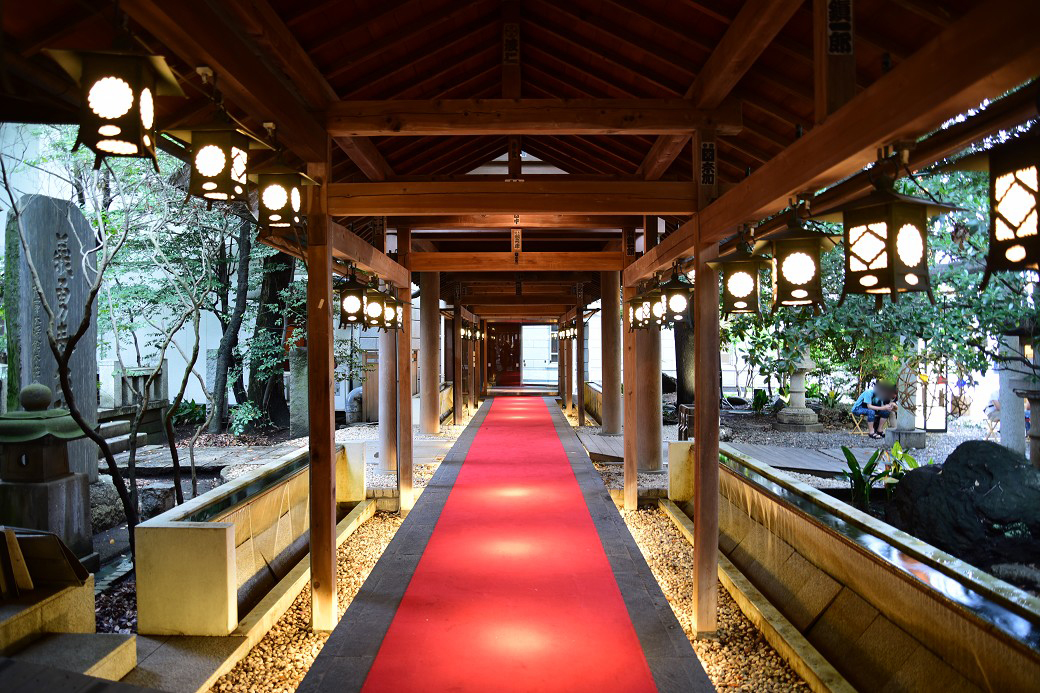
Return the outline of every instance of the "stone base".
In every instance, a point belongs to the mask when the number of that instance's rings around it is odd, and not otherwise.
[[[905,449],[921,449],[926,447],[926,432],[921,430],[886,429],[885,434],[885,441],[888,446],[897,441]]]
[[[777,417],[777,423],[785,425],[791,425],[810,426],[819,424],[818,415],[812,410],[805,407],[794,407],[788,406],[778,412]],[[789,430],[787,429],[776,429],[779,430]],[[790,429],[793,430],[803,430],[801,429]]]
[[[86,474],[69,474],[63,477],[40,483],[0,482],[0,524],[52,532],[58,536],[78,558],[88,558],[93,552],[89,505],[90,501],[88,480]]]
[[[819,423],[809,424],[785,423],[780,423],[778,422],[771,425],[774,430],[785,432],[822,432],[825,430],[824,425]]]

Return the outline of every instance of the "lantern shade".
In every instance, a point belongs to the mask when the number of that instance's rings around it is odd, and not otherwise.
[[[341,309],[341,323],[352,325],[365,323],[365,296],[367,287],[356,279],[353,273],[340,287]]]
[[[680,274],[676,268],[670,280],[660,285],[659,289],[663,295],[664,304],[666,308],[666,319],[668,323],[672,324],[686,320],[689,315],[690,298],[693,292],[693,285],[685,280],[685,274]]]
[[[1040,269],[1040,229],[1037,224],[1040,205],[1040,138],[1035,136],[1010,142],[989,153],[990,181],[990,213],[989,246],[982,288],[986,287],[992,272],[1034,270]]]
[[[834,247],[841,236],[810,231],[802,226],[796,210],[792,211],[787,227],[756,242],[756,246],[767,246],[772,257],[773,310],[780,306],[794,307],[803,306],[823,307],[823,297],[820,256],[823,252]]]
[[[79,130],[75,147],[84,144],[96,154],[95,169],[106,156],[149,158],[158,171],[156,156],[155,99],[157,95],[185,96],[162,56],[125,52],[86,52],[48,49],[47,53],[81,86],[82,102]]]
[[[302,209],[303,188],[305,177],[295,171],[285,173],[258,173],[259,211],[258,225],[268,228],[300,228],[304,226],[305,216]]]
[[[384,314],[387,295],[373,287],[368,287],[365,292],[363,309],[364,313],[364,324],[369,327],[378,328],[382,327],[384,323]]]
[[[930,216],[952,210],[957,207],[894,192],[890,180],[881,182],[876,190],[867,196],[824,212],[816,218],[827,218],[840,213],[843,225],[845,249],[845,277],[842,299],[849,294],[889,294],[895,302],[900,293],[925,292],[932,298],[928,266],[927,222]]]
[[[244,129],[235,126],[228,118],[220,120],[196,126],[189,130],[167,130],[164,134],[183,142],[190,148],[191,177],[189,187],[189,194],[211,200],[234,201],[248,201],[248,185],[247,172],[250,149],[271,149],[268,145]]]

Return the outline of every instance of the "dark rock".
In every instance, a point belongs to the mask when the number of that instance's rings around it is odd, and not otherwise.
[[[928,465],[908,472],[897,486],[894,498],[903,526],[919,538],[980,568],[987,569],[994,563],[1037,563],[1040,559],[1040,471],[1030,466],[1024,457],[996,443],[985,441],[968,441],[958,446],[942,465]]]
[[[116,488],[109,477],[101,476],[98,481],[90,485],[90,504],[92,531],[95,534],[119,525],[126,521],[123,507]]]
[[[141,488],[139,492],[139,498],[140,512],[142,520],[154,517],[173,508],[175,504],[175,491],[173,483],[160,483]]]
[[[662,393],[677,393],[677,382],[675,377],[671,376],[666,373],[662,373]]]

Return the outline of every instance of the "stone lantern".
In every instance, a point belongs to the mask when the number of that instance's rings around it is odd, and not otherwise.
[[[805,405],[805,374],[816,365],[806,351],[796,365],[791,377],[790,394],[788,405],[777,414],[777,423],[773,424],[774,429],[782,431],[797,432],[820,432],[824,430],[823,425],[819,423],[817,414]]]
[[[67,443],[85,435],[66,409],[47,409],[53,398],[50,388],[40,384],[32,384],[22,389],[19,398],[24,411],[9,412],[0,416],[0,524],[52,532],[62,539],[89,569],[96,569],[98,557],[92,548],[88,475],[70,472]]]

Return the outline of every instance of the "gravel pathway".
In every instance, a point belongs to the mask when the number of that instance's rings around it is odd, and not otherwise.
[[[290,608],[256,646],[229,672],[218,680],[211,690],[221,692],[240,691],[291,692],[296,690],[328,638],[328,634],[313,634],[309,627],[310,591],[307,585]],[[360,526],[338,549],[337,587],[339,612],[341,618],[403,521],[396,515],[378,512],[374,517]]]
[[[627,525],[684,630],[710,679],[718,689],[732,689],[738,691],[787,691],[808,690],[808,686],[766,641],[760,631],[746,618],[728,592],[719,584],[717,639],[698,640],[693,637],[691,621],[692,605],[693,548],[665,514],[656,507],[623,513]]]

